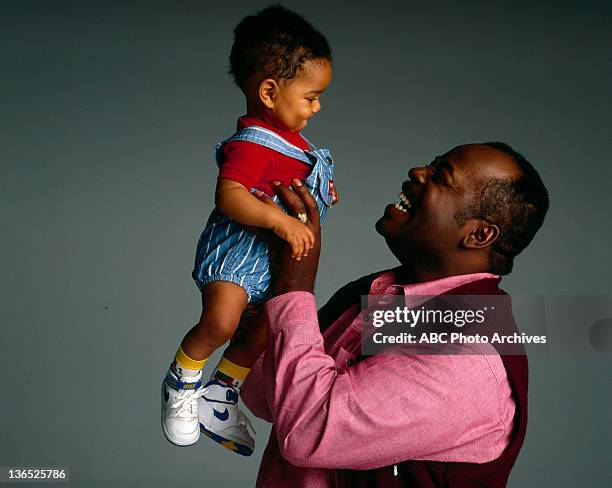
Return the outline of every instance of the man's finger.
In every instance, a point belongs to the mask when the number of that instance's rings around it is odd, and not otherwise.
[[[292,187],[295,194],[299,196],[303,206],[305,207],[305,212],[309,220],[314,223],[319,223],[319,213],[317,204],[315,199],[310,193],[305,185],[298,179],[292,179]]]
[[[272,187],[277,195],[288,211],[289,215],[296,216],[300,213],[305,213],[308,215],[306,207],[302,200],[302,198],[289,188],[280,182],[272,182]]]
[[[273,199],[269,197],[266,193],[260,190],[255,190],[252,194],[264,203],[273,206],[278,206],[273,200]]]

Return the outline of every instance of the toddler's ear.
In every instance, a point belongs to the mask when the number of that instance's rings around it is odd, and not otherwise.
[[[262,102],[266,108],[273,109],[276,97],[276,92],[278,89],[278,85],[275,80],[271,79],[265,79],[260,83],[259,90],[259,97]]]

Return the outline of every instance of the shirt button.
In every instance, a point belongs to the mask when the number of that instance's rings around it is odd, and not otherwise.
[[[354,360],[352,359],[348,359],[347,358],[346,363],[348,366],[352,366],[354,364]]]

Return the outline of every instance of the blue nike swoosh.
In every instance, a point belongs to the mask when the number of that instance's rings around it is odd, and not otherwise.
[[[164,398],[166,402],[169,400],[169,392],[164,387]]]
[[[224,412],[220,412],[214,409],[213,410],[214,416],[218,419],[222,421],[224,421],[228,420],[229,416],[229,412],[227,408],[226,408]]]

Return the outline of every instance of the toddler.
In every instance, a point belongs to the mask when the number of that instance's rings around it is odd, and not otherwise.
[[[320,97],[330,82],[332,72],[331,51],[326,38],[299,15],[280,6],[273,6],[242,20],[234,31],[234,41],[230,56],[230,71],[246,99],[246,114],[238,119],[236,133],[216,146],[216,160],[220,169],[216,188],[215,207],[199,240],[193,277],[202,295],[202,312],[200,320],[184,337],[162,385],[161,419],[164,436],[173,443],[182,446],[194,444],[202,432],[225,447],[243,455],[252,455],[254,442],[247,428],[249,421],[237,406],[240,387],[256,358],[245,343],[234,342],[226,349],[210,380],[202,386],[202,370],[209,356],[233,336],[247,304],[257,304],[266,299],[269,277],[267,244],[243,226],[269,229],[290,244],[295,260],[305,256],[314,244],[314,236],[305,224],[307,216],[300,214],[294,216],[261,202],[252,192],[262,191],[272,196],[271,182],[280,181],[289,186],[294,178],[301,178],[316,199],[322,220],[330,206],[339,199],[333,184],[333,163],[327,149],[317,149],[300,134],[310,118],[320,110]]]

